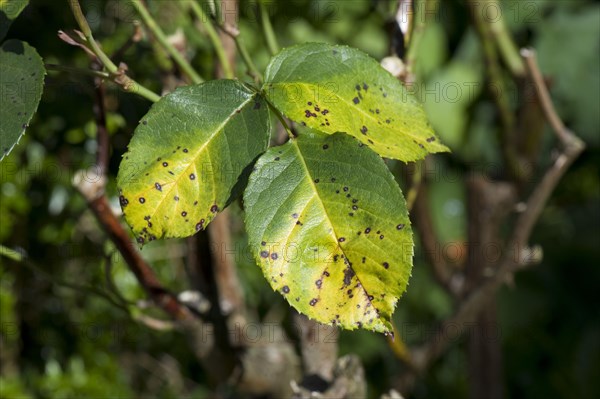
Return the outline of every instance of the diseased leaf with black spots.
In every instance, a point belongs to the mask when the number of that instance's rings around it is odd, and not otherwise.
[[[412,269],[413,239],[405,201],[400,189],[381,158],[366,146],[350,136],[341,133],[330,135],[313,132],[304,132],[284,145],[269,149],[257,162],[244,195],[247,229],[250,247],[272,288],[280,292],[294,308],[321,323],[339,325],[347,329],[363,328],[374,331],[388,333],[392,331],[390,321],[397,301],[405,290]]]
[[[285,49],[273,58],[267,68],[263,89],[267,97],[286,117],[311,128],[330,134],[344,132],[357,138],[382,156],[407,161],[419,160],[429,153],[448,151],[447,147],[440,143],[428,122],[423,108],[400,82],[381,67],[378,62],[359,50],[344,46],[315,43],[307,43]]]
[[[140,243],[163,237],[187,237],[204,228],[239,192],[249,172],[250,165],[267,148],[270,128],[267,106],[259,95],[233,80],[217,80],[197,85],[180,88],[158,101],[143,119],[136,130],[120,167],[117,180],[120,191],[120,200],[126,220],[130,224]]]

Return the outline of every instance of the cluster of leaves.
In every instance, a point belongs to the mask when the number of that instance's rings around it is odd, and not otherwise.
[[[388,334],[392,330],[390,320],[397,300],[405,290],[412,266],[413,243],[406,205],[400,189],[380,156],[411,162],[428,154],[448,150],[435,136],[420,105],[401,84],[373,59],[358,50],[344,46],[310,43],[287,48],[274,57],[267,67],[264,84],[259,88],[234,80],[218,80],[181,88],[164,97],[152,107],[137,129],[122,162],[117,179],[123,211],[140,244],[164,237],[186,237],[204,229],[216,215],[243,191],[250,248],[272,288],[282,293],[293,307],[320,322],[336,324],[348,329],[363,328]],[[285,124],[285,116],[299,125],[287,143],[268,149],[273,114]]]

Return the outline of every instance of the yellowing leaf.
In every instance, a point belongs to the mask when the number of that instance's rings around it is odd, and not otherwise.
[[[322,323],[339,325],[347,329],[362,328],[387,333],[392,331],[390,320],[397,301],[406,288],[412,265],[413,245],[411,229],[405,202],[400,189],[381,158],[366,146],[345,134],[328,135],[314,132],[303,134],[281,146],[269,149],[257,162],[244,195],[247,229],[250,247],[272,288],[281,292],[295,309]]]
[[[218,80],[179,89],[157,102],[143,119],[137,129],[121,164],[117,180],[121,193],[120,199],[126,220],[130,224],[140,243],[163,237],[182,237],[189,236],[202,229],[237,195],[245,183],[250,165],[267,147],[269,135],[269,117],[267,107],[262,98],[235,80]]]
[[[330,134],[344,132],[357,138],[382,156],[407,161],[419,160],[429,153],[448,151],[447,147],[441,144],[428,123],[423,108],[399,81],[382,68],[378,62],[359,50],[343,46],[315,43],[308,43],[285,49],[272,59],[266,71],[264,90],[267,97],[285,116],[308,127]]]

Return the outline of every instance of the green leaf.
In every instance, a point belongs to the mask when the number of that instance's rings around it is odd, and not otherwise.
[[[0,49],[0,161],[4,158],[20,140],[39,104],[43,90],[45,71],[43,61],[34,48],[24,42],[16,40],[7,40]]]
[[[12,23],[20,14],[23,10],[28,4],[28,0],[0,0],[0,41],[4,39],[9,28]]]
[[[314,129],[330,134],[344,132],[357,138],[382,156],[407,161],[419,160],[429,153],[448,151],[447,147],[440,143],[427,121],[424,109],[399,81],[382,68],[378,62],[359,50],[343,46],[314,43],[308,43],[285,49],[273,58],[266,70],[264,90],[269,100],[288,118]]]
[[[322,323],[339,325],[347,329],[361,328],[388,333],[392,331],[390,321],[396,302],[405,290],[412,267],[413,241],[406,205],[400,189],[382,159],[365,145],[342,133],[327,135],[314,132],[303,134],[279,147],[271,148],[258,160],[244,195],[246,222],[250,248],[274,290],[278,290],[296,310]]]
[[[250,164],[267,148],[270,130],[268,110],[265,102],[259,95],[233,80],[219,80],[181,88],[164,97],[153,106],[137,128],[121,164],[117,180],[121,193],[120,199],[126,220],[130,224],[140,243],[163,237],[182,237],[189,236],[202,229],[225,207],[234,199],[246,181]]]

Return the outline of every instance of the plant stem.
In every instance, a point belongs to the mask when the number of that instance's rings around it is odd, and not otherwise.
[[[189,320],[194,317],[187,307],[181,304],[175,295],[166,289],[158,279],[154,272],[135,248],[130,239],[129,233],[123,228],[117,217],[112,211],[107,198],[104,192],[105,178],[101,178],[95,170],[81,171],[73,177],[73,184],[86,201],[88,206],[112,242],[123,257],[123,259],[154,303],[161,308],[175,320]]]
[[[200,5],[195,1],[190,2],[192,10],[205,29],[208,36],[213,45],[218,58],[223,70],[225,77],[231,79],[235,77],[232,66],[225,53],[225,50],[221,41],[209,18]]]
[[[72,10],[74,17],[91,48],[93,52],[104,67],[108,70],[109,74],[107,78],[111,80],[122,87],[125,91],[137,94],[153,102],[159,101],[160,96],[148,89],[125,74],[123,70],[115,65],[103,51],[95,40],[88,23],[83,14],[78,0],[69,0],[69,4]]]
[[[491,35],[495,40],[497,46],[501,57],[514,76],[523,77],[527,71],[523,60],[506,26],[505,21],[500,13],[500,17],[496,20],[488,22]],[[492,9],[500,10],[501,8],[498,0],[484,0],[484,8],[487,6],[493,6]],[[482,12],[481,8],[478,12]]]
[[[262,25],[264,34],[266,39],[269,50],[272,56],[279,52],[279,47],[270,19],[268,11],[263,1],[258,0],[258,3],[260,8]]]
[[[295,137],[295,136],[287,122],[283,116],[280,112],[266,97],[267,96],[263,96],[269,107],[273,112],[279,120],[286,131],[290,139],[296,138]]]
[[[452,343],[456,341],[457,336],[447,334],[448,329],[457,326],[465,326],[475,322],[477,316],[504,283],[515,272],[539,258],[534,254],[535,249],[528,248],[528,242],[533,228],[552,193],[565,173],[585,148],[585,144],[572,132],[565,128],[562,121],[556,113],[537,64],[534,50],[526,49],[521,51],[526,67],[531,79],[535,82],[538,95],[547,119],[564,148],[551,166],[547,168],[541,180],[534,188],[526,202],[526,209],[517,219],[508,242],[506,254],[499,262],[494,275],[482,282],[461,304],[453,316],[445,321],[434,336],[422,347],[413,352],[413,359],[420,359],[416,369],[423,371],[434,361],[442,355]]]
[[[167,39],[165,34],[148,11],[144,4],[139,0],[131,0],[132,4],[137,11],[144,23],[153,34],[159,42],[171,56],[181,69],[191,80],[195,84],[201,83],[204,81],[200,75],[194,70],[190,64],[182,55]]]
[[[491,23],[484,18],[484,11],[482,3],[474,0],[469,0],[473,21],[481,42],[483,55],[487,66],[490,93],[496,105],[502,126],[500,130],[500,139],[503,159],[509,176],[514,179],[519,179],[519,169],[517,156],[515,152],[514,141],[514,135],[515,117],[508,101],[508,91],[504,82],[502,74],[501,66],[498,59],[498,51],[494,44],[494,40],[491,28]]]
[[[101,78],[110,80],[111,76],[108,72],[97,71],[90,69],[86,69],[67,66],[60,65],[56,64],[50,64],[46,63],[44,67],[48,70],[71,73]]]
[[[395,356],[404,362],[412,368],[414,368],[413,364],[413,360],[411,356],[411,352],[402,338],[398,329],[392,321],[393,333],[387,337],[387,341],[389,346],[392,350]]]
[[[242,59],[246,65],[248,69],[248,73],[254,78],[257,83],[261,83],[263,79],[262,74],[258,70],[249,55],[245,47],[241,41],[237,36],[233,36],[234,40],[239,53]]]
[[[160,100],[161,96],[158,95],[132,79],[128,78],[129,84],[127,85],[121,85],[124,89],[124,90],[128,92],[137,94],[141,96],[152,102],[156,102]],[[120,83],[114,81],[118,84]]]
[[[239,37],[240,32],[236,27],[224,24],[219,26],[220,29],[234,40],[237,49],[243,61],[247,68],[247,72],[250,76],[254,78],[255,82],[259,84],[262,82],[262,75],[257,68],[253,62],[247,50],[242,42]]]
[[[414,0],[412,23],[412,30],[409,31],[409,35],[410,39],[405,59],[405,64],[406,72],[404,82],[411,85],[415,80],[414,69],[418,51],[425,29],[427,12],[421,12],[422,10],[426,10],[428,4],[428,0],[420,0],[420,5],[416,2],[419,0]]]
[[[98,44],[93,37],[90,26],[84,16],[78,0],[69,0],[69,4],[72,10],[74,16],[80,28],[86,39],[89,43],[94,53],[98,58],[106,69],[111,73],[117,73],[119,69],[102,50]]]
[[[412,176],[412,180],[411,185],[407,193],[406,198],[407,208],[409,211],[412,210],[418,194],[422,180],[422,161],[418,161],[414,163],[415,169]]]

